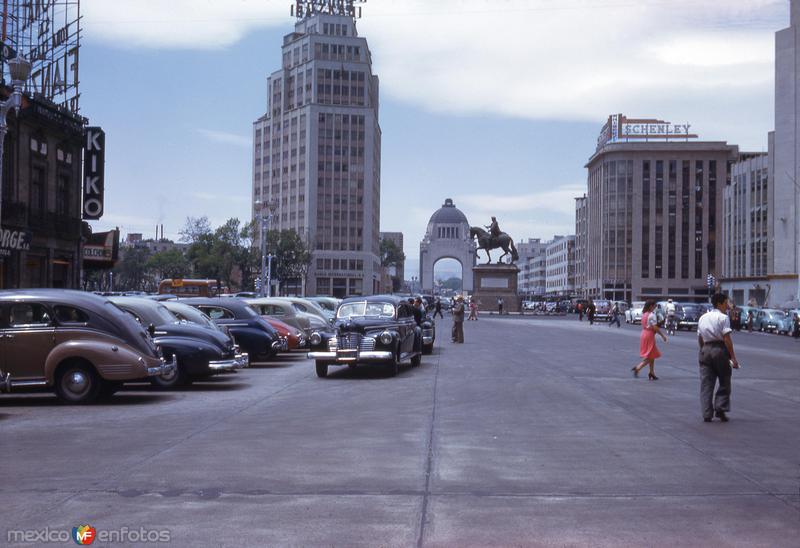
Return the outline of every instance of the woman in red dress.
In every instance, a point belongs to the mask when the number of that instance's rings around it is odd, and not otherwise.
[[[654,300],[650,300],[645,303],[641,321],[642,329],[640,337],[640,356],[642,360],[638,365],[632,368],[635,377],[638,377],[639,371],[649,364],[649,372],[648,376],[649,380],[659,380],[655,374],[654,369],[655,360],[661,356],[656,344],[655,337],[657,333],[666,342],[667,338],[660,330],[658,325],[657,316],[655,312],[656,304]]]

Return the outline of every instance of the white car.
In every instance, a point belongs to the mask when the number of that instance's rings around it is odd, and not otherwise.
[[[644,303],[643,301],[634,301],[629,309],[625,310],[625,322],[631,324],[641,323],[641,319],[643,311]]]

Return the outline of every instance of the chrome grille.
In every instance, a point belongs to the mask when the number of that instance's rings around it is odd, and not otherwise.
[[[374,338],[368,337],[364,337],[359,334],[354,334],[346,334],[339,337],[332,337],[328,342],[328,347],[329,351],[335,351],[339,349],[346,350],[374,351],[376,342]]]

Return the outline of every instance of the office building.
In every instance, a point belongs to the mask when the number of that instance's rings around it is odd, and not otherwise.
[[[576,238],[573,234],[569,236],[554,236],[553,240],[547,244],[545,256],[546,274],[546,296],[551,297],[560,297],[571,298],[575,290],[575,250]]]
[[[589,296],[625,301],[673,298],[686,301],[705,301],[708,295],[707,278],[709,274],[719,278],[721,273],[723,240],[721,236],[723,192],[728,180],[730,166],[738,157],[738,147],[722,142],[701,142],[690,131],[690,124],[676,124],[654,119],[630,119],[620,114],[611,116],[601,133],[596,150],[588,162],[586,287]]]
[[[587,258],[588,236],[588,206],[587,197],[584,193],[583,197],[576,197],[576,206],[575,262],[575,296],[586,296],[588,283],[587,276]]]
[[[800,91],[798,87],[800,76],[800,8],[800,0],[791,0],[790,26],[776,33],[774,163],[768,200],[772,207],[770,217],[771,242],[774,247],[773,263],[769,265],[770,289],[769,303],[774,306],[782,306],[787,301],[800,299],[800,285],[797,280],[800,269],[800,162],[800,137],[797,132],[800,121]]]
[[[271,228],[277,230],[293,229],[299,233],[313,252],[304,290],[308,294],[331,295],[338,297],[372,294],[380,290],[381,272],[379,247],[381,130],[379,124],[379,80],[373,72],[371,55],[366,39],[358,35],[355,21],[351,16],[338,14],[339,4],[330,6],[331,13],[308,11],[300,14],[293,32],[285,36],[282,47],[282,67],[267,79],[267,113],[254,123],[253,219],[259,218],[266,203],[275,199],[277,206]]]
[[[515,244],[517,248],[519,259],[517,263],[520,269],[518,276],[518,291],[520,295],[533,295],[531,264],[530,259],[545,253],[547,244],[536,238],[531,238],[526,241],[521,241]]]

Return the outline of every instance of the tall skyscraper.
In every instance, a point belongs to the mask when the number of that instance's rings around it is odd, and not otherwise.
[[[774,155],[773,174],[769,200],[774,207],[771,217],[771,242],[774,247],[774,260],[770,266],[771,301],[780,307],[786,300],[800,299],[800,287],[798,283],[798,274],[800,270],[800,248],[797,243],[800,238],[800,137],[797,132],[800,121],[800,90],[797,85],[800,80],[800,0],[791,0],[791,26],[776,33],[775,63],[776,61]]]
[[[381,271],[379,253],[381,130],[379,124],[379,79],[373,74],[371,54],[366,39],[358,35],[351,1],[339,2],[298,2],[298,19],[294,31],[284,37],[282,48],[282,68],[270,75],[267,82],[267,113],[254,123],[253,219],[257,219],[264,204],[276,199],[277,207],[272,226],[274,230],[295,229],[313,252],[306,282],[306,293],[343,297],[349,295],[368,295],[378,291]]]

